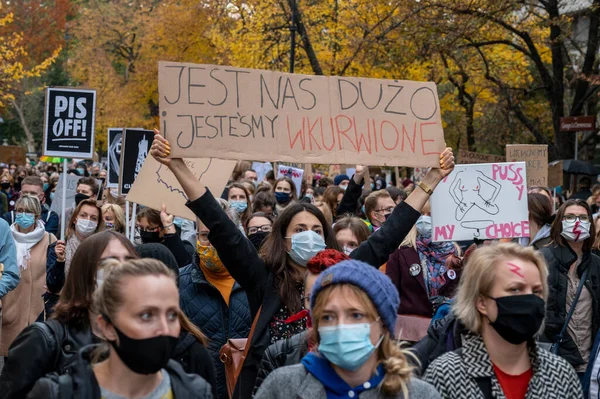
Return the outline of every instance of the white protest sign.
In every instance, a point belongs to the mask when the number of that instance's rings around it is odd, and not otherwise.
[[[66,209],[73,208],[75,207],[75,198],[77,186],[77,182],[84,177],[71,174],[67,174],[66,199],[65,201],[66,205]],[[56,188],[55,195],[50,208],[53,211],[60,214],[60,210],[62,202],[62,192],[63,178],[65,175],[61,173],[59,177],[59,181]],[[98,185],[101,186],[103,180],[95,179]]]
[[[269,162],[253,162],[252,165],[252,169],[256,171],[257,175],[257,181],[260,182],[264,181],[266,175],[269,171],[273,170],[273,165]]]
[[[456,241],[478,239],[482,240],[521,237],[529,237],[529,228],[526,185],[527,181],[525,162],[507,163],[457,165],[452,173],[437,186],[431,198],[432,234],[433,241]]]
[[[297,196],[300,199],[301,192],[301,188],[304,171],[303,169],[295,168],[289,166],[283,165],[279,165],[276,178],[278,179],[285,176],[290,177],[296,186]]]

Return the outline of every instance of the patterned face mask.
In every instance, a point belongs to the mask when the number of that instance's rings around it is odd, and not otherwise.
[[[197,252],[199,256],[201,266],[215,273],[222,272],[226,270],[223,264],[220,259],[216,250],[212,245],[207,246],[203,245],[198,241],[197,244]]]

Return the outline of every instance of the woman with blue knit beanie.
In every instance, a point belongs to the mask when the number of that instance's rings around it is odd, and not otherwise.
[[[301,364],[280,368],[272,372],[263,383],[256,395],[255,399],[271,399],[296,397],[333,399],[344,398],[374,399],[380,398],[441,399],[434,387],[413,377],[406,351],[402,350],[394,340],[398,307],[400,300],[397,290],[389,278],[377,270],[360,261],[346,260],[322,272],[312,289],[310,300],[313,328],[312,333],[318,352],[307,354],[302,360]]]

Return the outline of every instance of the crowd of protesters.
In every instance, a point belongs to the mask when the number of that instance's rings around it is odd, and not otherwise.
[[[0,380],[0,399],[33,398],[163,399],[182,398],[503,398],[600,398],[600,225],[600,188],[585,177],[569,200],[545,187],[528,187],[530,238],[463,242],[433,242],[430,195],[455,167],[453,152],[448,147],[421,181],[390,181],[359,164],[352,176],[341,174],[303,182],[300,188],[288,177],[276,179],[272,171],[261,180],[249,162],[239,161],[223,193],[211,193],[180,158],[170,158],[170,143],[157,132],[149,155],[171,170],[189,199],[186,205],[197,217],[189,221],[170,214],[171,203],[158,209],[138,206],[135,215],[121,196],[97,182],[107,179],[101,164],[81,162],[70,164],[67,173],[79,176],[74,203],[66,205],[64,222],[50,209],[62,169],[50,164],[0,165],[0,355],[5,359]],[[124,235],[127,226],[136,225],[131,240]],[[232,350],[242,359],[238,365],[231,360]]]

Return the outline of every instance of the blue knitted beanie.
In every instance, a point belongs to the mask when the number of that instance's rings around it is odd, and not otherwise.
[[[334,180],[334,184],[337,185],[339,185],[342,181],[346,180],[350,180],[350,179],[347,175],[343,174],[342,174],[335,176]]]
[[[371,265],[357,260],[345,260],[323,271],[318,278],[313,286],[310,299],[311,311],[314,307],[318,295],[325,288],[332,285],[343,284],[350,284],[359,288],[365,292],[373,303],[379,314],[383,323],[394,337],[398,310],[400,302],[400,298],[397,290],[390,278]]]

